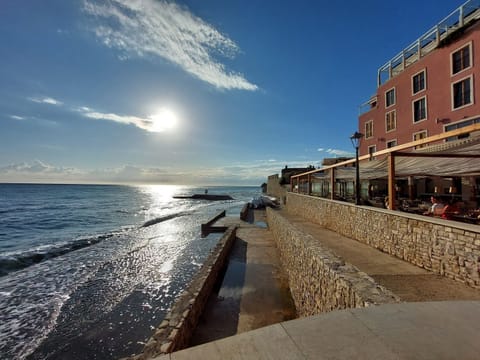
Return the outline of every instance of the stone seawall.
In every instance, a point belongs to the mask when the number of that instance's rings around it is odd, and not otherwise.
[[[227,230],[209,256],[202,267],[192,280],[186,290],[179,296],[171,310],[157,329],[146,345],[142,353],[131,358],[133,360],[139,360],[150,359],[157,356],[186,348],[197,325],[199,318],[203,311],[214,286],[220,274],[226,263],[232,246],[236,237],[236,226],[231,226]]]
[[[285,204],[287,191],[287,188],[290,188],[290,185],[280,185],[280,179],[277,173],[276,175],[271,175],[268,177],[267,186],[267,194],[276,198],[279,199],[282,204]]]
[[[286,211],[303,216],[307,220],[318,224],[341,235],[355,239],[418,266],[464,283],[476,288],[480,288],[480,226],[401,212],[362,206],[321,198],[288,192]]]
[[[399,298],[388,290],[379,285],[368,275],[359,271],[356,267],[346,263],[329,250],[323,247],[310,235],[303,232],[288,221],[277,211],[267,208],[267,217],[269,228],[272,232],[278,248],[282,264],[288,275],[291,293],[299,316],[308,316],[330,311],[348,308],[363,307],[376,304],[398,302]]]

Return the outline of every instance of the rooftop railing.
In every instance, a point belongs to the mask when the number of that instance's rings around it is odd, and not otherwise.
[[[361,115],[371,110],[372,109],[377,107],[377,103],[378,99],[376,95],[373,95],[368,101],[364,103],[359,106],[359,115]]]
[[[378,75],[377,86],[381,85],[404,70],[405,68],[414,63],[439,46],[442,40],[446,38],[451,34],[466,25],[471,21],[480,18],[480,0],[469,0],[462,5],[434,26],[385,64],[379,68]]]

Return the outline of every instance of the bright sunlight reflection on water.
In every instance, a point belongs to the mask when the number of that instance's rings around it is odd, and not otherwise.
[[[153,199],[163,203],[171,200],[173,196],[177,193],[186,186],[172,185],[142,185],[141,188],[143,192],[150,195]]]
[[[147,209],[145,209],[145,218],[147,221],[153,219],[164,216],[173,215],[177,210],[176,202],[172,202],[173,196],[186,187],[175,185],[145,185],[140,187],[142,192],[147,195],[151,198],[151,206]]]

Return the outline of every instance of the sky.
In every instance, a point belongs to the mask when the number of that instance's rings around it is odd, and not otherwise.
[[[359,106],[375,94],[377,69],[461,5],[464,1],[413,0],[395,1],[382,0],[298,1],[268,0],[200,0],[178,1],[150,0],[0,0],[0,182],[170,184],[213,185],[259,185],[285,167],[320,166],[323,158],[352,156],[354,152],[349,136],[358,129]]]

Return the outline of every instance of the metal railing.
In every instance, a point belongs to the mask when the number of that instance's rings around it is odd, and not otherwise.
[[[451,13],[437,24],[431,28],[410,45],[404,49],[385,64],[378,69],[378,73],[377,86],[381,85],[404,70],[408,66],[417,61],[440,45],[441,41],[457,30],[461,28],[473,20],[480,18],[480,0],[469,0]]]

